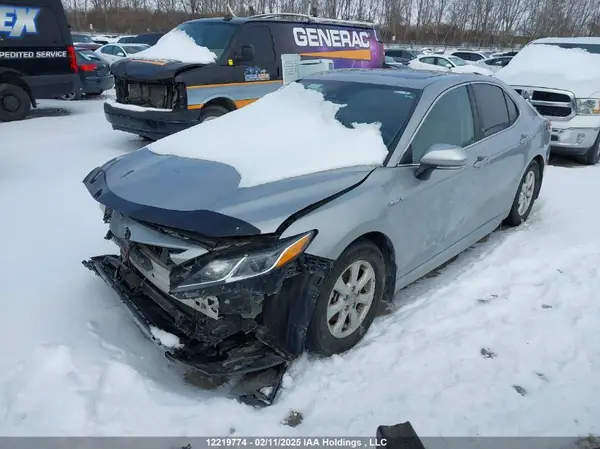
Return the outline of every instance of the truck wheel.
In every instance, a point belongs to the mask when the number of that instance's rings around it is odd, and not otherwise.
[[[600,136],[596,141],[594,145],[583,155],[576,157],[577,162],[586,165],[593,165],[597,164],[600,160]]]
[[[79,100],[82,98],[82,94],[77,92],[72,93],[60,96],[60,99],[67,101],[74,101]]]
[[[526,221],[531,211],[540,187],[540,167],[536,161],[532,161],[525,172],[521,180],[509,214],[503,223],[509,226],[517,226]]]
[[[361,240],[348,247],[339,258],[322,285],[313,316],[307,332],[306,346],[309,351],[325,355],[330,355],[344,352],[356,345],[368,330],[374,319],[381,303],[385,288],[386,266],[383,255],[377,246],[366,240]]]
[[[27,92],[22,88],[13,84],[0,84],[0,120],[5,122],[22,120],[27,117],[31,110],[31,99]]]
[[[200,117],[199,123],[202,123],[206,121],[215,119],[222,116],[226,114],[230,111],[224,107],[216,105],[211,105],[203,108],[202,113]]]

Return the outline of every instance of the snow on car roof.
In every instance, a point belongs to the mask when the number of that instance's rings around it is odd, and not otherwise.
[[[334,117],[342,105],[326,101],[321,93],[304,87],[296,82],[263,97],[258,101],[243,108],[229,113],[216,120],[208,121],[162,139],[149,145],[148,149],[156,154],[171,155],[223,163],[234,167],[241,177],[240,187],[249,187],[332,169],[366,165],[381,165],[387,156],[388,151],[379,130],[380,124],[356,124],[354,128],[347,128]]]
[[[188,34],[181,30],[173,30],[160,38],[157,43],[153,46],[136,54],[135,59],[164,60],[173,60],[188,63],[195,63],[206,64],[213,63],[216,59],[216,55],[206,47],[199,46],[195,42]]]
[[[508,84],[519,84],[527,75],[532,74],[538,75],[539,82],[543,82],[540,75],[558,78],[568,81],[588,80],[592,79],[597,80],[600,69],[600,55],[587,52],[586,50],[578,48],[567,49],[552,45],[541,44],[527,45],[515,56],[508,65],[498,71],[495,76]]]

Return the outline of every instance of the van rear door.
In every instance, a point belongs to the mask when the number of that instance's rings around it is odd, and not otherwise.
[[[65,13],[60,0],[46,1],[24,0],[0,0],[0,70],[20,76],[30,87],[34,98],[51,98],[68,93],[74,92],[75,75],[77,70],[76,58]]]

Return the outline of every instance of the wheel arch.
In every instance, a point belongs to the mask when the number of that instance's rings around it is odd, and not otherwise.
[[[20,87],[24,89],[27,93],[30,99],[31,104],[34,108],[36,105],[35,100],[29,85],[24,80],[19,72],[11,70],[5,69],[0,69],[0,84],[12,84]]]
[[[385,282],[385,290],[383,298],[384,302],[391,302],[394,298],[396,279],[397,267],[396,254],[395,249],[391,240],[387,235],[379,231],[371,231],[361,235],[355,239],[348,245],[344,251],[356,243],[362,241],[368,241],[374,244],[382,253],[386,267],[387,272]]]

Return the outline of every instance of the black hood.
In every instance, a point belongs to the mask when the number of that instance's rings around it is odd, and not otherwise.
[[[290,216],[316,203],[323,202],[358,185],[367,177],[374,167],[363,166],[335,169],[240,189],[240,174],[230,165],[211,161],[156,154],[145,148],[109,162],[102,167],[96,168],[83,181],[90,194],[99,202],[107,207],[137,220],[180,230],[195,232],[207,237],[230,237],[277,233]]]
[[[136,81],[155,81],[172,80],[181,71],[193,68],[205,66],[207,64],[195,63],[187,63],[176,61],[151,60],[139,59],[132,57],[115,62],[111,67],[112,72],[115,76]]]

